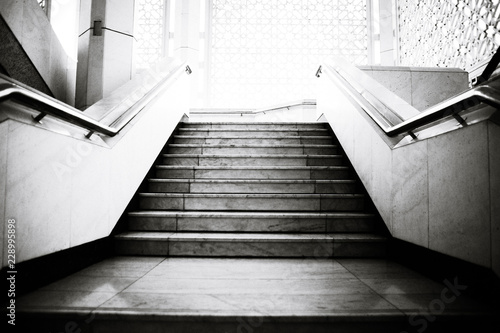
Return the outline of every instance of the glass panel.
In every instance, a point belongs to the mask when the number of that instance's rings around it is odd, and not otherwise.
[[[246,0],[213,0],[211,24],[211,56],[209,86],[212,107],[258,107],[307,98],[315,98],[314,87],[317,81],[314,75],[321,62],[332,54],[343,55],[356,64],[367,64],[368,49],[366,0]]]

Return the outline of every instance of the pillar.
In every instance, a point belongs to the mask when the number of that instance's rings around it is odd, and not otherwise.
[[[133,52],[134,40],[133,36],[134,26],[134,0],[81,0],[79,37],[78,46],[78,58],[76,96],[76,106],[81,109],[85,109],[106,96],[132,78],[134,72],[133,63]]]

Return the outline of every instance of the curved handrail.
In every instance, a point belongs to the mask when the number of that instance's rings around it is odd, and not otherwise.
[[[36,105],[41,113],[33,119],[38,121],[48,114],[78,126],[89,130],[88,138],[94,133],[98,133],[112,137],[118,134],[131,120],[175,78],[184,71],[190,75],[191,69],[184,63],[178,66],[159,82],[140,99],[136,102],[125,112],[126,116],[122,119],[114,126],[105,125],[91,117],[87,116],[84,112],[59,101],[33,89],[26,88],[18,84],[8,77],[0,74],[0,102],[10,99],[14,99],[23,102]]]
[[[359,82],[351,82],[355,79],[343,74],[340,69],[328,64],[324,64],[317,69],[316,76],[318,77],[325,71],[334,80],[336,84],[353,98],[387,136],[391,137],[395,137],[402,134],[407,134],[415,138],[412,131],[435,121],[449,116],[453,116],[459,118],[458,113],[481,103],[487,104],[496,108],[500,108],[500,88],[500,77],[495,77],[475,87],[435,105],[412,117],[395,124],[388,121],[386,116],[363,95],[364,92],[369,93],[369,89],[359,88],[355,88],[363,85]],[[395,115],[398,115],[397,111],[392,109],[372,94],[370,97],[375,98],[380,105],[382,105]]]

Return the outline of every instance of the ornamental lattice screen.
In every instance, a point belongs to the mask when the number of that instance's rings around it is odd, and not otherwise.
[[[400,63],[407,66],[454,67],[468,69],[486,59],[495,52],[500,45],[500,0],[399,0],[399,25]]]
[[[166,32],[165,28],[166,20],[166,4],[165,0],[141,0],[137,2],[137,16],[136,21],[137,30],[135,33],[135,37],[137,41],[136,51],[136,69],[142,69],[147,68],[157,62],[160,58],[164,56],[164,50],[166,41]]]
[[[368,34],[366,0],[213,0],[211,11],[210,56],[208,85],[211,107],[261,107],[283,102],[315,97],[314,90],[315,80],[314,73],[321,62],[333,54],[343,55],[356,64],[366,64],[368,57]]]

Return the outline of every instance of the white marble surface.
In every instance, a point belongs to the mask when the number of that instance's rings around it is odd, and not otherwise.
[[[490,197],[487,123],[483,122],[448,134],[428,139],[429,224],[429,248],[486,266],[491,266],[490,211]]]
[[[293,332],[318,331],[310,326],[321,322],[329,328],[320,332],[331,332],[339,328],[336,323],[344,324],[367,320],[385,322],[401,323],[401,327],[391,325],[392,329],[398,332],[408,326],[408,314],[429,310],[428,303],[440,298],[445,285],[431,280],[410,269],[390,261],[374,259],[264,259],[132,257],[113,257],[48,286],[18,298],[18,313],[33,311],[45,316],[52,312],[70,314],[92,312],[95,316],[90,329],[101,332],[109,331],[108,321],[128,313],[127,321],[113,321],[114,332],[132,328],[144,331],[146,322],[151,332],[180,321],[179,331],[192,330],[193,324],[204,324],[198,331],[212,331],[213,326],[227,320],[228,326],[217,331],[244,331],[238,326],[242,319],[262,318],[259,329],[275,331],[283,330],[284,324],[292,325]],[[475,315],[492,315],[494,310],[483,302],[475,300],[461,294],[459,299],[447,305],[444,313],[433,312],[436,322],[453,323],[461,316],[469,320],[480,320]],[[210,325],[202,321],[211,318]],[[117,326],[120,322],[126,326]]]
[[[428,180],[428,163],[427,142],[418,142],[418,143],[396,149],[393,153],[393,175],[392,208],[393,214],[392,235],[398,238],[424,247],[428,247],[428,226],[429,216],[428,207],[429,203]]]
[[[347,98],[337,92],[337,87],[325,77],[323,90],[318,99],[318,111],[324,114],[340,142],[393,236],[433,250],[488,267],[493,267],[492,259],[498,266],[498,253],[498,213],[493,214],[498,208],[499,189],[497,176],[498,172],[497,153],[492,143],[498,141],[498,125],[486,122],[473,125],[399,148],[387,150],[389,143],[381,143],[379,148],[380,133],[374,127],[366,125],[368,121],[360,115],[361,110],[353,106]],[[447,70],[435,70],[441,74],[447,75]],[[387,193],[382,192],[385,183],[389,189]],[[392,181],[392,191],[389,185]]]
[[[130,80],[133,76],[133,45],[134,41],[132,37],[116,33],[108,30],[103,30],[104,45],[103,60],[102,62],[103,66],[103,93],[102,98],[106,97],[116,89]],[[89,84],[94,81],[89,80]]]
[[[7,169],[8,145],[8,133],[9,121],[0,122],[0,170],[4,170],[0,174],[0,197],[5,199],[6,195]],[[4,248],[7,243],[7,226],[7,220],[12,217],[7,216],[5,212],[5,200],[0,200],[0,216],[4,218],[4,223],[1,224],[0,229],[0,238],[3,244],[0,248],[0,255],[2,255],[2,259],[0,261],[3,267],[7,265],[7,256],[4,256]]]
[[[383,219],[388,222],[387,225],[392,226],[392,207],[385,205],[386,202],[390,202],[392,198],[394,167],[392,161],[392,152],[391,150],[380,137],[373,137],[372,140],[371,152],[372,174],[372,200],[377,207],[380,207],[378,211]]]
[[[500,277],[500,196],[498,195],[500,192],[500,129],[499,125],[492,123],[488,123],[488,130],[489,145],[490,177],[491,219],[491,252],[492,266],[495,273]]]
[[[112,139],[106,139],[109,147],[95,145],[89,142],[11,120],[1,123],[9,125],[7,156],[7,170],[1,174],[8,180],[0,189],[5,192],[5,211],[1,213],[4,220],[8,216],[15,218],[18,224],[17,234],[18,238],[16,258],[18,263],[47,254],[108,236],[131,199],[142,179],[187,108],[184,96],[188,76],[183,75],[176,84],[131,122],[124,131]]]
[[[442,101],[464,91],[468,88],[468,72],[454,68],[438,68],[390,66],[360,66],[363,72],[371,76],[389,90],[420,111],[421,111]]]
[[[132,35],[134,34],[134,22],[133,18],[134,10],[134,0],[106,0],[106,15],[105,17],[106,21],[102,23],[104,23],[106,27],[125,33]]]
[[[9,27],[16,36],[22,36],[23,26],[23,21],[18,17],[22,17],[24,10],[24,4],[25,0],[12,0],[8,1],[0,1],[0,12],[2,16],[6,22],[9,26]]]
[[[468,73],[465,71],[460,71],[451,69],[450,72],[439,71],[441,72],[420,71],[414,68],[411,73],[412,77],[411,85],[412,87],[412,105],[419,110],[423,110],[468,89]]]
[[[67,93],[67,83],[74,81],[74,75],[67,72],[68,66],[68,57],[64,49],[60,43],[46,15],[35,1],[27,0],[15,0],[13,1],[3,1],[0,5],[0,12],[25,51],[56,98],[69,104],[73,105],[75,102],[67,98],[73,95]]]

